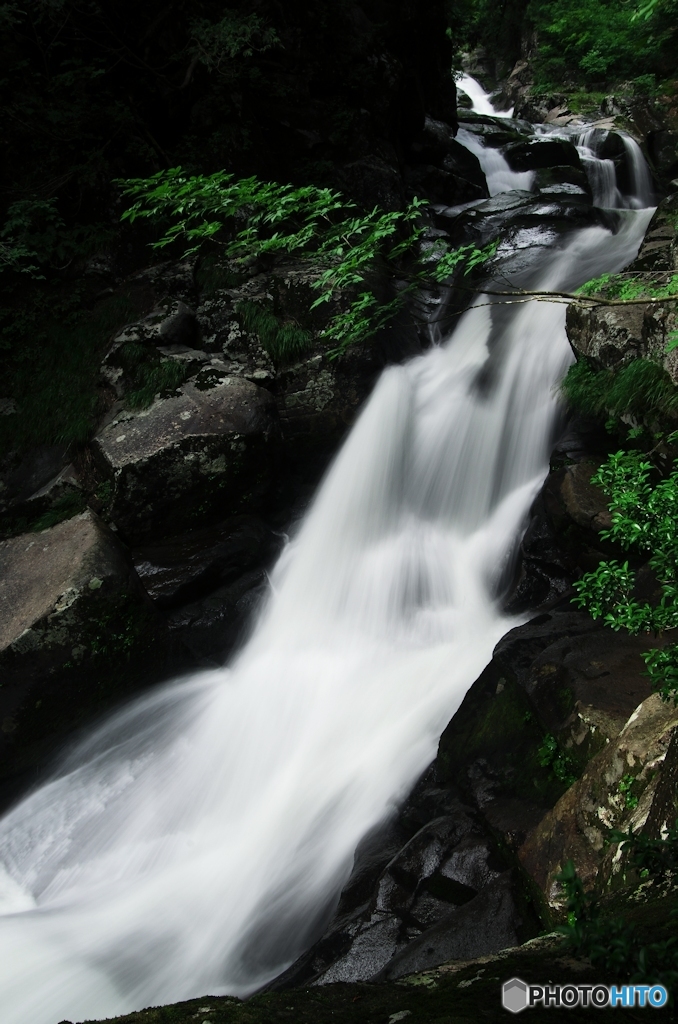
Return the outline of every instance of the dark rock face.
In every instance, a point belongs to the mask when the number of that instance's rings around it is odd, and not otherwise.
[[[246,637],[255,612],[265,599],[269,591],[268,578],[263,568],[257,567],[236,575],[231,582],[221,585],[204,596],[170,611],[167,620],[171,635],[190,655],[195,666],[205,668],[217,667],[224,664],[227,658]]]
[[[0,697],[0,754],[12,763],[23,756],[28,744],[50,739],[53,735],[76,726],[87,715],[142,679],[147,683],[164,671],[170,643],[167,630],[145,593],[122,544],[90,510],[41,533],[22,535],[0,543],[3,572],[0,582],[0,665],[3,681]]]
[[[29,457],[21,460],[8,458],[0,478],[2,485],[0,489],[0,512],[4,512],[12,505],[20,505],[29,500],[46,487],[63,472],[68,463],[67,447],[63,445],[55,445],[34,450]]]
[[[248,381],[222,374],[214,381],[187,383],[176,397],[157,400],[150,408],[139,413],[121,413],[95,437],[93,448],[114,488],[110,517],[128,540],[140,539],[158,528],[167,533],[194,516],[209,514],[210,509],[219,514],[260,509],[270,489],[275,471],[275,445],[277,429],[274,403],[270,393]]]
[[[136,570],[148,594],[159,608],[172,608],[198,599],[218,587],[230,582],[254,565],[263,561],[270,556],[275,548],[273,534],[262,519],[252,516],[240,516],[209,527],[134,549],[132,555]]]
[[[527,140],[513,143],[505,148],[505,155],[510,167],[516,171],[524,171],[555,167],[569,166],[577,170],[583,170],[580,158],[574,145],[566,140],[545,138],[536,140]]]
[[[675,179],[678,175],[678,132],[663,129],[650,133],[648,139],[648,147],[652,161],[660,177],[664,179]]]
[[[486,180],[477,157],[455,140],[452,129],[448,125],[427,117],[424,129],[411,146],[409,160],[412,166],[405,169],[405,181],[410,191],[435,203],[451,206],[489,197]]]
[[[448,206],[453,206],[482,199],[488,196],[487,187],[468,180],[446,170],[433,166],[423,164],[405,171],[405,180],[410,192],[419,197],[428,199],[432,203]]]
[[[548,194],[555,194],[559,192],[562,194],[591,196],[590,187],[584,170],[571,165],[555,165],[536,169],[535,175],[535,187],[542,193],[548,190]],[[577,189],[581,191],[573,191],[573,187]]]
[[[416,789],[396,821],[364,843],[357,853],[354,871],[343,892],[335,921],[328,931],[300,960],[273,984],[274,988],[359,980],[384,981],[453,959],[488,953],[513,945],[535,928],[535,921],[526,904],[518,876],[512,871],[476,812],[448,790],[436,787],[430,772]],[[422,817],[430,819],[417,829]]]
[[[274,533],[265,521],[255,516],[238,516],[217,524],[134,549],[132,553],[137,573],[156,607],[166,612],[168,625],[173,639],[187,654],[195,666],[210,667],[221,665],[245,635],[256,608],[268,592],[267,570],[282,544],[282,536]]]
[[[401,177],[395,168],[376,156],[369,156],[345,165],[337,172],[337,183],[344,193],[365,208],[370,208],[376,204],[387,210],[397,210],[403,207],[404,193]]]

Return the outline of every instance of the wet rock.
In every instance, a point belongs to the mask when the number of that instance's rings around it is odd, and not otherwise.
[[[483,195],[488,196],[485,177],[477,157],[454,138],[451,128],[445,124],[427,117],[423,131],[411,147],[409,158],[410,162],[436,166],[483,190]],[[461,194],[466,186],[460,183],[458,189]],[[465,201],[459,198],[458,202]]]
[[[458,786],[464,796],[503,837],[510,847],[517,848],[566,789],[566,784],[554,775],[539,753],[547,730],[526,690],[533,664],[539,656],[560,640],[578,637],[595,626],[585,614],[574,612],[558,612],[539,616],[530,622],[509,632],[496,648],[491,662],[467,693],[459,709],[441,736],[435,768],[440,784]]]
[[[516,190],[508,193],[502,193],[461,212],[454,210],[448,216],[445,210],[439,210],[434,218],[436,226],[447,228],[455,245],[470,241],[480,246],[500,238],[500,247],[496,260],[513,259],[522,247],[528,252],[536,245],[552,247],[557,238],[575,228],[590,225],[609,225],[609,214],[591,205],[586,194],[570,194],[536,196],[532,192]],[[529,261],[518,259],[514,272],[525,269],[530,265]],[[496,265],[500,273],[508,273],[510,268],[498,265],[493,262],[490,266],[494,274]]]
[[[511,872],[505,872],[484,888],[471,902],[452,911],[413,940],[390,960],[386,967],[375,977],[375,981],[392,980],[454,960],[462,960],[478,956],[485,956],[520,944],[519,937],[524,920],[517,905],[514,880]]]
[[[0,667],[3,683],[0,692],[0,749],[6,758],[48,736],[69,731],[101,705],[121,694],[132,685],[151,681],[164,667],[168,636],[137,577],[126,550],[95,514],[89,511],[39,533],[22,535],[0,543],[0,560],[4,568],[0,581]]]
[[[519,851],[520,860],[541,889],[554,909],[561,909],[565,900],[555,877],[568,859],[573,859],[580,876],[587,887],[605,888],[624,868],[624,859],[619,855],[618,848],[606,849],[605,840],[608,829],[643,831],[652,818],[655,830],[665,821],[667,807],[661,791],[661,781],[668,749],[673,751],[666,773],[675,773],[673,738],[678,730],[678,709],[653,694],[645,699],[630,716],[616,739],[612,741],[591,760],[580,778],[545,817]]]
[[[519,943],[519,934],[529,927],[515,884],[515,879],[474,813],[448,792],[442,800],[446,813],[429,821],[395,854],[378,877],[366,903],[348,908],[344,893],[336,922],[319,942],[275,985],[279,987],[309,983],[319,985],[340,981],[376,980],[399,977],[425,966],[435,966],[445,960],[473,955],[469,950],[488,952]],[[355,897],[359,889],[354,882],[345,889]]]
[[[248,381],[222,373],[202,382],[199,377],[183,386],[175,397],[156,400],[151,407],[138,413],[122,412],[96,436],[91,446],[114,491],[109,514],[123,536],[133,542],[153,533],[170,534],[200,519],[258,510],[265,501],[275,475],[277,420],[272,395]]]
[[[570,591],[573,575],[572,560],[564,549],[559,536],[546,509],[543,490],[530,511],[529,523],[521,540],[516,559],[517,567],[503,603],[508,614],[518,614],[552,604]]]
[[[194,601],[219,587],[232,582],[252,566],[267,562],[278,545],[269,527],[259,517],[241,515],[214,526],[186,533],[134,549],[132,555],[136,570],[149,596],[161,608],[172,608]]]
[[[569,166],[577,170],[583,170],[580,157],[573,143],[565,140],[545,137],[517,142],[506,147],[504,154],[509,165],[514,171],[522,171],[535,170],[542,168]]]
[[[554,194],[558,192],[565,194],[591,196],[590,187],[584,170],[570,165],[560,166],[559,165],[538,169],[535,173],[534,188],[542,193],[548,190],[547,194]],[[579,191],[572,191],[573,187]]]
[[[248,628],[254,614],[268,593],[268,577],[263,569],[259,568],[239,574],[234,581],[211,590],[208,595],[170,612],[167,621],[172,637],[188,651],[197,665],[206,668],[222,666],[237,645],[246,639]]]

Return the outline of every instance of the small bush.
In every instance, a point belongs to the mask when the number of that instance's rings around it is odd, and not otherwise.
[[[589,415],[642,419],[646,421],[673,419],[678,413],[678,391],[667,372],[659,364],[643,359],[634,360],[617,371],[594,368],[586,359],[580,359],[570,367],[561,385],[561,390],[568,402],[574,409]]]
[[[125,402],[128,407],[134,409],[142,409],[151,405],[156,395],[174,391],[186,380],[186,370],[183,365],[173,359],[165,359],[156,364],[142,363],[138,366],[135,372],[135,382],[137,386],[126,395]]]
[[[257,302],[247,300],[240,303],[236,310],[246,330],[257,335],[263,347],[276,362],[287,362],[306,353],[312,345],[312,336],[310,332],[290,323],[280,323],[270,308]]]

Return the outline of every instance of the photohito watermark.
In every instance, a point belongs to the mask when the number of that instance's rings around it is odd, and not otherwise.
[[[579,984],[549,985],[532,985],[514,977],[505,982],[502,987],[502,1006],[513,1014],[532,1007],[590,1007],[594,1008],[615,1007],[627,1008],[638,1007],[660,1008],[666,1005],[668,1000],[668,990],[662,985],[585,985]]]

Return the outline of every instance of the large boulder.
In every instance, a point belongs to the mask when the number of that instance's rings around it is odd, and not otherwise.
[[[678,708],[652,693],[633,711],[617,737],[609,742],[589,763],[582,776],[564,795],[531,834],[519,852],[520,861],[539,886],[552,907],[557,910],[564,905],[564,895],[556,877],[568,859],[572,859],[583,882],[589,888],[603,889],[624,871],[624,861],[617,844],[607,847],[606,840],[610,829],[648,833],[656,839],[672,826],[675,810],[671,797],[675,792],[676,771],[678,767]]]
[[[557,166],[569,166],[579,170],[582,169],[581,160],[576,148],[573,143],[562,139],[545,137],[537,139],[523,140],[511,144],[505,148],[505,157],[511,168],[515,171],[526,171]]]
[[[158,532],[169,534],[200,520],[261,509],[274,481],[276,466],[277,419],[274,401],[269,392],[247,380],[210,368],[170,397],[157,399],[149,408],[138,412],[120,411],[91,443],[100,467],[114,488],[108,514],[126,540],[137,540]]]
[[[272,392],[281,425],[281,440],[285,461],[295,479],[316,481],[347,431],[384,365],[418,353],[422,343],[408,316],[401,324],[380,332],[370,343],[352,346],[339,356],[329,358],[327,341],[321,335],[331,315],[346,309],[353,296],[346,290],[314,310],[310,309],[317,296],[318,271],[304,263],[282,260],[263,272],[256,266],[238,278],[228,263],[204,272],[216,281],[216,286],[206,287],[197,312],[202,328],[202,346],[222,360],[230,376],[241,376]],[[297,340],[292,345],[266,336],[256,317],[248,317],[254,308],[265,311],[269,327],[277,322],[280,331],[293,330]],[[374,281],[374,285],[385,302],[393,298],[389,283]]]
[[[98,709],[133,686],[156,678],[165,670],[169,634],[144,591],[125,548],[93,512],[88,511],[42,532],[21,535],[0,543],[0,560],[3,570],[0,580],[0,756],[17,765],[32,745],[69,731]]]
[[[488,197],[487,183],[478,159],[473,153],[454,138],[452,130],[448,125],[427,117],[424,129],[411,146],[409,160],[414,166],[405,169],[405,180],[411,189],[437,203],[453,205]]]
[[[405,170],[405,181],[411,194],[428,200],[432,203],[447,206],[455,206],[470,202],[484,199],[489,195],[486,184],[474,182],[442,168],[431,165],[422,164]]]

